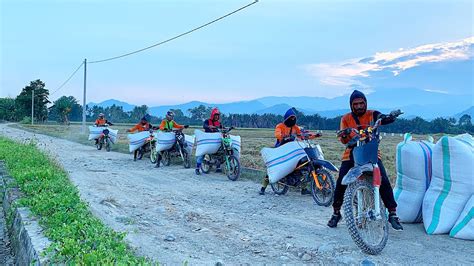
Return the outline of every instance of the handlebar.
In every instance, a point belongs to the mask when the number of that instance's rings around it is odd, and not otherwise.
[[[382,123],[382,120],[388,117],[390,117],[394,119],[404,113],[400,110],[400,109],[392,111],[389,115],[385,115],[383,114],[379,115],[373,127],[369,127],[364,130],[365,134],[373,133],[377,131],[378,127],[380,127]],[[353,139],[358,139],[362,137],[358,129],[352,128],[346,128],[336,132],[338,138],[339,137],[350,135],[353,131],[354,132],[358,135]]]

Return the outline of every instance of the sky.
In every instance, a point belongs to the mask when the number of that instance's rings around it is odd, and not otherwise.
[[[356,87],[368,92],[392,88],[414,88],[451,94],[473,95],[474,42],[473,1],[404,1],[333,1],[261,0],[250,7],[205,28],[171,42],[137,54],[111,61],[87,65],[87,102],[98,102],[112,98],[135,104],[160,105],[182,103],[195,100],[216,103],[249,100],[266,96],[317,96],[330,98],[348,94]],[[53,93],[85,59],[92,61],[112,57],[151,45],[191,29],[252,2],[253,0],[202,1],[180,0],[146,1],[141,0],[117,1],[1,0],[0,5],[1,40],[0,59],[0,97],[15,97],[31,80],[42,79]],[[73,95],[82,102],[83,72],[82,67],[64,88],[49,96],[52,101],[63,95]]]

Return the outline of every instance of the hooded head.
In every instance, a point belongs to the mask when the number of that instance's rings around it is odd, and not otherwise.
[[[354,90],[350,97],[350,104],[351,110],[355,115],[359,116],[364,115],[367,109],[367,100],[363,92],[356,90]]]
[[[285,113],[284,118],[284,124],[288,127],[294,127],[292,126],[296,125],[296,114],[294,108],[291,108]]]
[[[142,117],[140,122],[142,123],[140,124],[146,124],[148,122],[147,115],[146,115]]]
[[[218,109],[219,108],[216,108],[212,109],[211,113],[210,120],[215,121],[219,121],[220,117],[220,113]]]

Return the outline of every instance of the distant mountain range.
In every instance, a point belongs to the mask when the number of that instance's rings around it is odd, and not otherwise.
[[[381,89],[371,94],[367,95],[369,108],[387,112],[394,109],[402,109],[405,113],[403,117],[408,118],[419,116],[425,119],[432,119],[438,117],[454,117],[458,119],[462,114],[467,113],[473,116],[474,108],[472,95],[454,95],[437,92],[405,88],[407,89]],[[161,117],[170,109],[180,109],[187,115],[189,109],[202,105],[209,107],[218,107],[223,113],[256,114],[272,113],[273,114],[284,114],[289,108],[293,107],[306,114],[318,114],[324,117],[335,117],[343,114],[349,112],[349,96],[343,96],[330,99],[319,97],[280,97],[270,96],[248,101],[243,101],[220,104],[209,103],[194,101],[182,104],[149,107],[150,114]],[[99,103],[88,103],[89,106],[97,105],[102,107],[106,107],[114,105],[123,106],[124,111],[130,111],[136,106],[119,100],[110,99]]]

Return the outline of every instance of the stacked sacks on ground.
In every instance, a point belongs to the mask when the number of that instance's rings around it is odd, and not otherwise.
[[[433,170],[431,185],[425,195],[423,203],[423,220],[425,229],[428,234],[445,234],[451,232],[451,236],[474,240],[474,225],[472,221],[473,211],[474,177],[473,173],[474,151],[474,142],[472,136],[468,134],[465,134],[454,137],[444,136],[438,141],[433,150],[433,162],[432,166]]]
[[[289,174],[294,171],[299,161],[307,155],[303,148],[303,144],[302,144],[297,141],[293,141],[285,144],[276,148],[270,148],[266,147],[261,150],[261,154],[266,165],[268,175],[270,183],[275,183]]]
[[[200,130],[195,130],[196,152],[195,156],[202,156],[208,154],[214,154],[218,151],[221,146],[222,142],[222,134],[218,132],[214,133],[210,133],[204,132]],[[241,136],[229,135],[232,140],[232,147],[234,151],[234,155],[235,155],[237,159],[240,159],[241,145]]]
[[[429,141],[414,141],[410,133],[404,134],[404,140],[397,145],[396,156],[396,161],[397,177],[394,192],[395,199],[398,205],[397,212],[399,217],[402,222],[413,223],[418,223],[422,221],[422,211],[423,199],[431,181],[432,171],[432,151],[434,146],[433,142],[433,138],[430,137]]]
[[[103,130],[108,129],[109,131],[109,136],[112,143],[115,143],[118,135],[118,130],[114,130],[108,127],[103,127],[89,126],[89,133],[88,140],[98,139],[101,135],[103,132]]]

